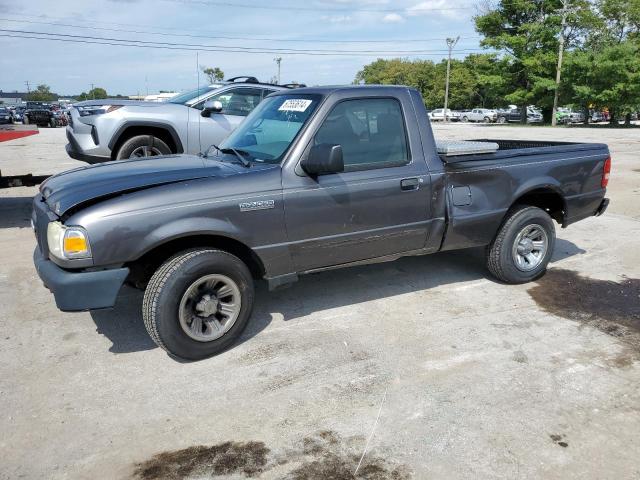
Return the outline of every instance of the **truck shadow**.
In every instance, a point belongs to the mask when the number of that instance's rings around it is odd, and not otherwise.
[[[493,281],[484,264],[484,248],[480,248],[416,257],[405,257],[393,262],[349,268],[302,276],[299,281],[284,289],[269,292],[264,281],[256,284],[256,299],[253,314],[248,326],[236,345],[249,340],[267,328],[275,315],[281,315],[284,320],[301,319],[313,313],[424,290],[446,285],[485,279]],[[113,344],[109,351],[116,354],[148,350],[157,348],[146,332],[141,316],[142,292],[125,286],[119,296],[114,309],[90,312],[98,332],[106,336]],[[586,252],[571,242],[558,238],[552,262],[557,261]]]
[[[30,225],[33,197],[29,196],[23,197],[0,197],[0,229],[5,228],[25,228],[30,227]]]

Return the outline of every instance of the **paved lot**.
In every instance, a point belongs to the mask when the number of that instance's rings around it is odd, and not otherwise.
[[[0,478],[207,478],[214,473],[229,478],[352,478],[366,448],[356,479],[466,479],[470,478],[637,479],[640,473],[640,130],[451,125],[437,127],[438,137],[477,138],[567,139],[610,143],[614,164],[610,193],[612,204],[607,214],[560,231],[551,271],[532,285],[506,286],[493,282],[484,269],[481,252],[469,250],[308,276],[287,290],[270,294],[259,286],[254,317],[241,343],[218,357],[195,363],[178,363],[152,344],[141,323],[139,292],[124,290],[114,311],[68,314],[57,311],[52,297],[39,283],[30,261],[35,242],[28,223],[31,188],[0,190]],[[64,154],[64,129],[42,129],[39,135],[0,144],[0,168],[4,174],[52,173],[82,165]]]

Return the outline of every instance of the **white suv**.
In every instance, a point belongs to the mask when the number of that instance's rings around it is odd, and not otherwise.
[[[174,96],[165,102],[152,102],[111,99],[76,103],[70,110],[70,120],[66,131],[68,142],[66,149],[70,157],[91,163],[132,158],[182,153],[197,154],[205,151],[211,146],[220,142],[270,93],[293,87],[261,83],[253,77],[236,77],[225,82],[206,86]]]

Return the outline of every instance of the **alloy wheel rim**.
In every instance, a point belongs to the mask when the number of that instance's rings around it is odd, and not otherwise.
[[[540,266],[544,260],[548,250],[549,240],[548,236],[544,228],[537,224],[531,224],[523,228],[517,235],[513,245],[512,253],[515,265],[520,270],[526,272],[534,270]]]
[[[233,280],[226,276],[218,274],[211,274],[199,278],[189,286],[183,295],[179,307],[179,323],[185,333],[194,340],[202,342],[210,342],[221,337],[231,329],[237,320],[242,306],[240,290],[238,286]]]
[[[145,157],[158,156],[163,154],[156,147],[152,146],[144,145],[146,146],[140,146],[133,150],[129,158],[141,158]]]

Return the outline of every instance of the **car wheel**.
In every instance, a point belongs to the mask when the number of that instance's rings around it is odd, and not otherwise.
[[[198,360],[212,356],[230,347],[241,334],[247,324],[253,308],[254,288],[252,276],[246,265],[238,258],[226,252],[213,249],[195,249],[180,253],[166,261],[153,275],[144,293],[143,316],[145,327],[156,344],[176,357],[192,360]]]
[[[484,119],[484,123],[491,123],[491,119],[487,116],[485,116]]]
[[[506,123],[507,120],[506,117],[502,116],[501,115],[498,119],[498,123],[502,124]]]
[[[56,128],[57,124],[56,120],[53,118],[51,118],[49,122],[49,127],[52,128]]]
[[[462,117],[462,122],[467,123],[469,120],[467,116],[463,116],[465,117]]]
[[[23,124],[25,125],[29,124],[29,117],[26,115],[24,115],[23,118]]]
[[[140,135],[138,136],[134,136],[123,143],[116,155],[116,159],[121,160],[123,159],[147,157],[172,154],[172,152],[168,145],[159,138],[152,135]]]
[[[530,206],[519,206],[510,211],[492,243],[487,247],[487,265],[490,272],[498,279],[506,283],[513,284],[525,283],[536,279],[543,275],[552,256],[555,243],[555,228],[552,219],[547,212],[539,208]]]

